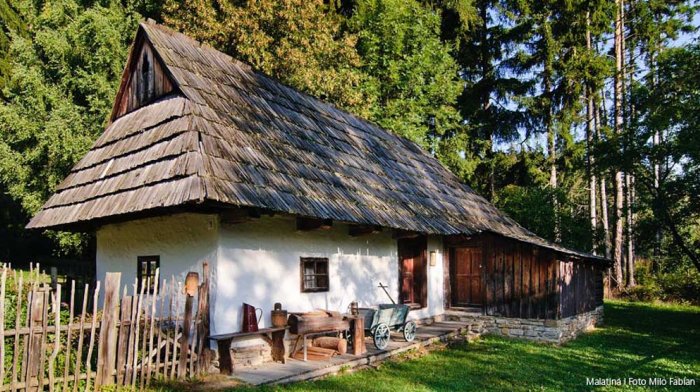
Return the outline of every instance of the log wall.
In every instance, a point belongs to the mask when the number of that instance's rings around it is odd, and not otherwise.
[[[592,263],[580,261],[575,262],[571,261],[560,261],[559,266],[561,273],[561,317],[568,317],[586,312],[592,311],[598,306],[602,305],[603,293],[603,277],[602,270]]]
[[[476,237],[450,237],[445,239],[445,254],[448,258],[447,263],[455,262],[449,258],[454,248],[479,246],[483,248],[482,279],[484,304],[483,313],[490,316],[535,319],[558,319],[593,310],[602,304],[603,294],[602,267],[587,261],[564,261],[553,251],[495,235],[486,234]],[[450,281],[449,268],[446,268],[445,283]],[[446,302],[450,297],[450,292],[445,292]]]

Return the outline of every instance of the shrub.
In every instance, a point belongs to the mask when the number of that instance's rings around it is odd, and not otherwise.
[[[658,275],[657,281],[661,289],[662,295],[662,299],[669,301],[689,302],[696,304],[700,303],[700,274],[697,270],[693,270],[679,271]]]

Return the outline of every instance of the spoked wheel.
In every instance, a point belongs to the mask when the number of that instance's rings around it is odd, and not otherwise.
[[[390,340],[390,330],[388,326],[383,323],[379,323],[376,327],[374,331],[373,338],[374,344],[376,348],[381,350],[385,349],[388,345]]]
[[[404,337],[407,342],[410,342],[414,340],[416,335],[416,331],[417,327],[415,322],[414,321],[410,321],[406,323],[405,324],[403,328],[403,333]]]

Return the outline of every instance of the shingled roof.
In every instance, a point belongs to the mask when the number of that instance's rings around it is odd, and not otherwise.
[[[141,23],[135,42],[149,42],[175,87],[172,92],[156,101],[113,120],[83,159],[78,163],[27,227],[32,228],[63,228],[90,222],[105,222],[112,218],[167,207],[194,205],[211,202],[246,207],[253,207],[303,216],[427,233],[449,235],[488,232],[584,258],[598,258],[589,254],[567,249],[547,241],[525,229],[471,189],[420,147],[375,125],[293,89],[216,50],[160,25]]]

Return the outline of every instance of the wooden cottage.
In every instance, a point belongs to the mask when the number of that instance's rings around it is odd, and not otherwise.
[[[96,232],[98,279],[108,271],[122,271],[123,282],[150,276],[160,267],[162,276],[182,275],[208,260],[212,272],[211,305],[213,334],[240,330],[242,301],[265,309],[263,324],[269,324],[269,311],[277,301],[293,312],[321,308],[344,311],[353,300],[364,306],[388,302],[378,283],[386,284],[395,299],[413,305],[412,318],[472,317],[480,322],[483,330],[548,340],[563,340],[594,324],[602,314],[602,272],[607,260],[551,243],[526,230],[472,190],[416,144],[254,71],[251,67],[183,35],[154,24],[143,23],[137,31],[107,129],[26,227]],[[550,329],[494,328],[497,319],[502,327],[510,320],[529,319],[522,325],[545,326]]]

